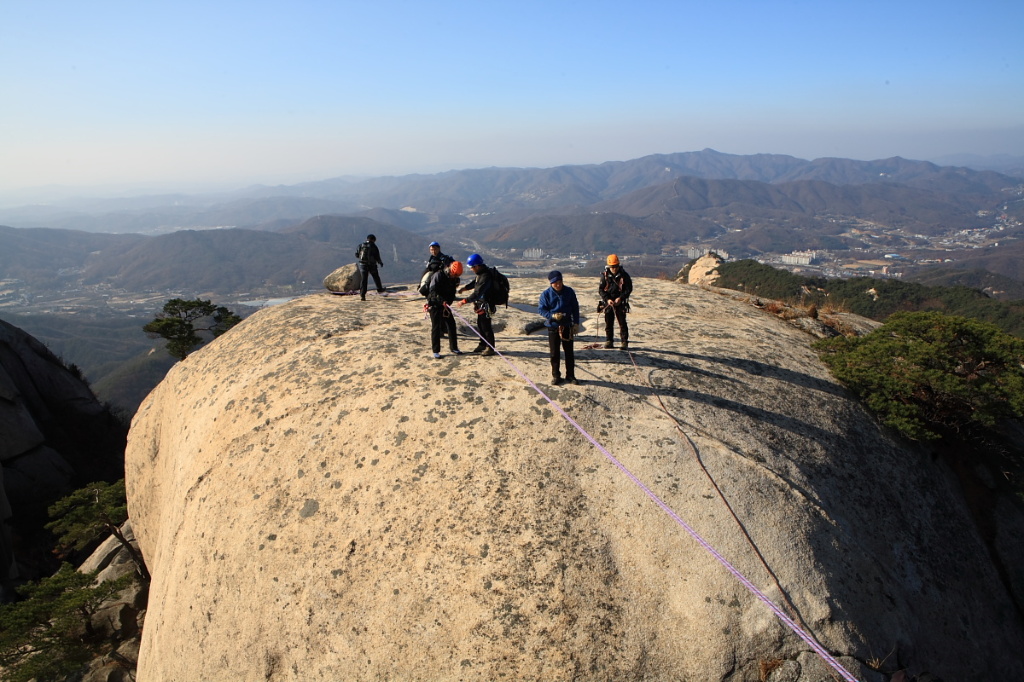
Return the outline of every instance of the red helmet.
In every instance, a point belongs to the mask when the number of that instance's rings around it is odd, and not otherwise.
[[[463,275],[463,264],[456,260],[449,264],[448,268],[451,276],[457,277]]]

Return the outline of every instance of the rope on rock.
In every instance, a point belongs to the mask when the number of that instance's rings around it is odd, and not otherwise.
[[[503,360],[586,439],[606,457],[611,464],[617,468],[703,548],[710,554],[744,586],[756,598],[768,607],[781,621],[848,682],[860,682],[848,671],[809,634],[747,578],[624,465],[596,440],[524,373],[512,362],[489,343],[483,337],[469,321],[446,303],[446,307]]]
[[[640,380],[648,388],[656,399],[662,411],[669,418],[688,446],[694,458],[734,520],[767,573],[774,582],[789,609],[805,631],[812,636],[810,628],[806,623],[782,586],[777,576],[750,535],[714,478],[708,470],[690,436],[684,431],[677,418],[670,412],[658,393],[654,389],[650,381],[646,379],[638,366],[634,355],[631,351],[627,350],[634,369]]]

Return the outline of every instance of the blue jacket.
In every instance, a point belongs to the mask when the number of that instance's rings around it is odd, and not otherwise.
[[[549,287],[541,293],[538,305],[539,313],[547,319],[545,325],[549,328],[557,328],[560,324],[552,319],[552,315],[559,312],[564,313],[565,317],[560,326],[566,326],[580,323],[580,312],[578,300],[573,289],[563,285],[562,292],[557,292],[553,287]]]

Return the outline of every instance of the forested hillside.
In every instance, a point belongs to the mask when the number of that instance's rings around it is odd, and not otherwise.
[[[992,323],[1011,334],[1024,337],[1024,300],[1008,302],[994,299],[979,290],[961,286],[945,287],[888,279],[867,278],[833,279],[804,277],[750,260],[722,263],[718,270],[721,277],[715,282],[716,286],[743,291],[760,297],[840,309],[881,321],[897,311],[937,311]]]

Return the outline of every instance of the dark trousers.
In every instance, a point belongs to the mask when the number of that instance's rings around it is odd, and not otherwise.
[[[549,352],[553,378],[558,378],[561,376],[560,371],[560,349],[565,352],[565,360],[566,378],[569,380],[575,379],[574,343],[570,332],[570,338],[566,339],[561,337],[558,327],[548,329]]]
[[[449,340],[449,349],[452,351],[458,350],[457,335],[456,325],[454,315],[446,308],[442,305],[433,305],[428,308],[431,322],[431,345],[433,353],[439,353],[441,345],[440,343],[441,335],[446,332]]]
[[[360,295],[364,297],[367,291],[368,285],[368,277],[372,275],[377,291],[381,293],[384,289],[381,282],[376,265],[366,264],[361,263],[358,265],[361,275],[361,282]]]
[[[617,319],[620,329],[620,337],[622,341],[627,341],[629,338],[628,326],[626,317],[627,315],[624,303],[617,307],[609,304],[604,310],[605,322],[605,334],[608,341],[614,340],[614,324]]]
[[[495,347],[495,337],[492,325],[491,317],[485,308],[483,313],[477,314],[477,327],[480,334],[487,342],[481,341],[478,347],[486,347],[488,343],[492,348]]]

